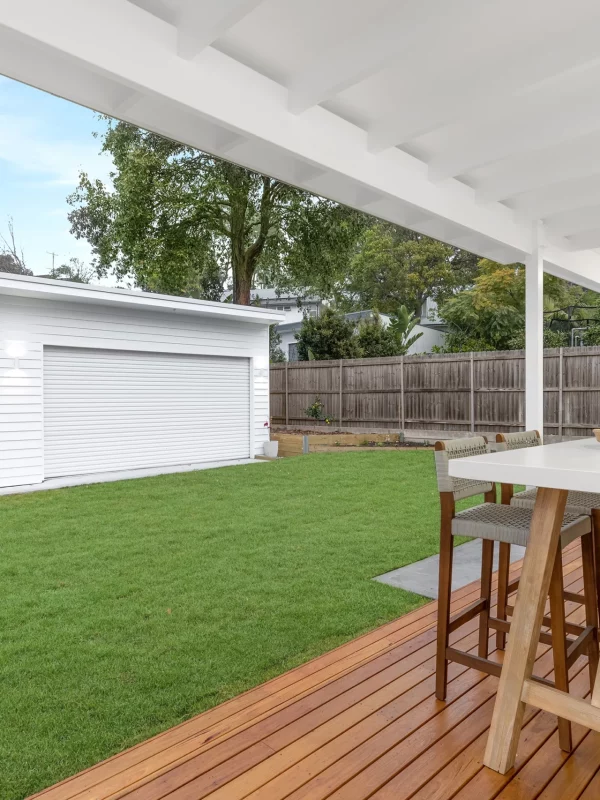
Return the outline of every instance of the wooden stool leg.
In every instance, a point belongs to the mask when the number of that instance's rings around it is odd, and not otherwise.
[[[567,644],[566,639],[564,593],[562,566],[562,554],[559,547],[554,563],[549,592],[552,641],[554,664],[554,681],[557,689],[568,692],[569,683],[567,663]],[[563,751],[570,752],[572,748],[571,724],[568,720],[558,717],[559,745]]]
[[[449,642],[449,629],[451,594],[453,550],[453,537],[450,531],[450,526],[442,525],[440,541],[439,577],[438,606],[437,644],[436,665],[436,696],[438,700],[445,700],[447,683],[447,665],[446,652]]]
[[[480,658],[488,658],[489,634],[489,621],[491,606],[491,592],[493,568],[494,542],[491,540],[483,540],[482,545],[481,589],[481,596],[485,601],[485,605],[479,617],[479,635],[478,654]]]
[[[598,666],[599,655],[598,648],[598,613],[596,589],[596,572],[593,533],[588,533],[581,538],[583,583],[586,618],[586,626],[591,626],[597,629],[588,649],[588,654],[590,678],[590,687],[594,687]]]
[[[600,509],[592,509],[592,533],[594,544],[595,579],[596,583],[597,606],[600,613]]]
[[[485,765],[503,774],[513,768],[525,709],[523,694],[525,683],[531,677],[556,553],[560,546],[560,533],[568,492],[561,490],[539,488],[532,519],[529,541],[525,556],[505,658],[503,664],[484,760]]]
[[[497,602],[497,618],[503,620],[507,620],[506,607],[508,600],[508,591],[510,560],[510,544],[503,542],[499,543],[499,560],[498,579]],[[506,645],[506,633],[502,631],[497,631],[496,636],[496,645],[497,649],[504,650]]]

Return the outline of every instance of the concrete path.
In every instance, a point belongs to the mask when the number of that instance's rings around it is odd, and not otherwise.
[[[0,496],[26,493],[100,483],[111,482],[170,474],[187,472],[231,466],[265,463],[262,459],[244,459],[225,461],[207,462],[169,467],[108,472],[48,479],[42,483],[0,488]]]
[[[375,577],[374,580],[430,598],[437,599],[438,595],[438,585],[439,555],[435,555],[423,560]],[[452,592],[476,580],[481,579],[482,540],[476,539],[457,546],[454,550]],[[525,548],[513,544],[511,548],[511,563],[524,557]],[[498,569],[498,554],[499,548],[496,543],[494,555],[494,570]]]

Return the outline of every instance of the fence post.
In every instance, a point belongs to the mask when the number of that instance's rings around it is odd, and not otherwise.
[[[400,425],[401,431],[404,436],[405,433],[405,405],[404,382],[404,355],[402,355],[400,365]]]
[[[340,359],[339,368],[339,426],[341,429],[343,422],[343,359]]]
[[[469,360],[470,362],[470,424],[471,432],[474,433],[475,431],[475,400],[474,377],[474,355],[471,351]]]
[[[559,386],[558,409],[558,434],[561,438],[563,434],[563,385],[564,381],[563,376],[563,371],[564,367],[563,362],[563,347],[560,347],[559,352],[559,374],[558,378]]]
[[[289,426],[289,401],[288,378],[288,363],[286,360],[285,367],[285,421],[286,427]]]

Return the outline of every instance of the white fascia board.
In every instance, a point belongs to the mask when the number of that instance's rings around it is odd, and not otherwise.
[[[13,276],[8,273],[0,273],[0,294],[34,298],[134,308],[142,310],[162,311],[264,324],[279,323],[285,319],[285,315],[267,309],[155,294],[149,294],[123,289],[115,289],[86,285],[63,281],[57,281],[25,276]]]

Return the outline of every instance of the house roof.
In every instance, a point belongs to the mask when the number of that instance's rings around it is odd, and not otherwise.
[[[0,73],[406,227],[506,264],[536,252],[541,221],[545,266],[552,273],[596,289],[600,288],[600,144],[600,3],[589,0],[505,0],[501,3],[476,0],[352,0],[163,0],[0,0]]]
[[[268,309],[207,301],[190,298],[149,293],[133,290],[90,285],[60,280],[56,280],[5,273],[0,273],[0,294],[43,299],[58,300],[94,304],[118,306],[122,308],[130,308],[172,312],[224,319],[236,319],[241,321],[266,324],[277,323],[285,318],[283,314]]]
[[[280,324],[278,325],[277,330],[279,333],[294,332],[298,330],[302,327],[303,319],[299,319],[292,322]],[[363,310],[361,311],[345,313],[344,318],[351,321],[359,321],[362,319],[370,318],[374,316],[374,312],[371,310]],[[379,316],[385,320],[389,319],[388,315],[380,314]]]

